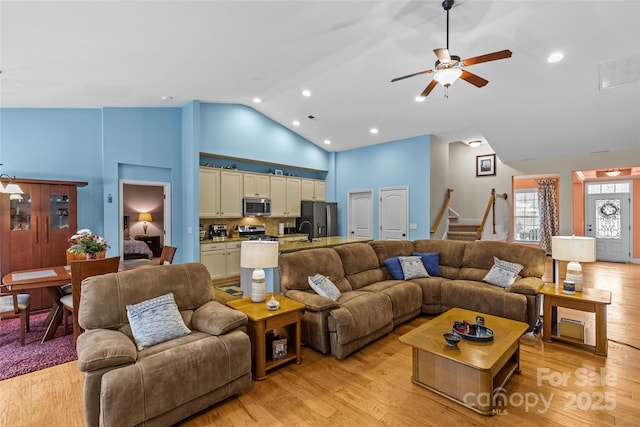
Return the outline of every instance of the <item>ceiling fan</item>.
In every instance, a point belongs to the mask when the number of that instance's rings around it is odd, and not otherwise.
[[[447,47],[433,50],[438,59],[435,63],[434,69],[427,70],[414,73],[392,79],[391,82],[393,82],[420,75],[435,72],[434,78],[419,96],[424,98],[433,90],[438,83],[445,87],[445,97],[448,97],[448,88],[459,78],[460,78],[477,87],[484,87],[488,82],[488,80],[467,71],[463,68],[474,64],[509,58],[513,55],[510,50],[503,50],[462,60],[458,56],[449,54],[449,10],[454,6],[454,0],[444,0],[441,4],[447,15]]]

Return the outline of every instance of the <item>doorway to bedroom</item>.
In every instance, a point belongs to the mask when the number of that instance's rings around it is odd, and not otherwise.
[[[120,217],[120,243],[121,253],[124,259],[135,259],[160,257],[163,245],[171,245],[170,220],[170,207],[169,183],[125,180],[121,180]]]

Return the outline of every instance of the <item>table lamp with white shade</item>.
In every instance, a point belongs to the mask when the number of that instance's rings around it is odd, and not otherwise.
[[[251,300],[254,302],[261,302],[265,300],[265,275],[264,268],[273,268],[278,266],[278,241],[273,241],[254,240],[250,241],[243,241],[241,244],[241,254],[240,265],[244,268],[253,268],[251,292]]]
[[[596,261],[596,245],[595,238],[578,236],[552,236],[552,258],[556,260],[565,261],[569,261],[567,267],[566,280],[571,281],[575,283],[575,291],[582,292],[583,280],[582,268],[579,262],[592,262]]]

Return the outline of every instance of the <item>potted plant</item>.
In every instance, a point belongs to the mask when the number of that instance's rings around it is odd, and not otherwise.
[[[88,229],[82,229],[77,231],[77,233],[68,239],[70,246],[67,251],[69,255],[67,259],[89,259],[104,258],[107,249],[110,247],[107,242],[103,237],[94,234]]]

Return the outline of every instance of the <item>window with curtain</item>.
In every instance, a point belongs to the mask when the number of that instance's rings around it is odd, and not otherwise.
[[[523,189],[515,191],[514,204],[514,240],[518,242],[529,243],[539,243],[540,220],[539,207],[539,197],[537,189]]]

